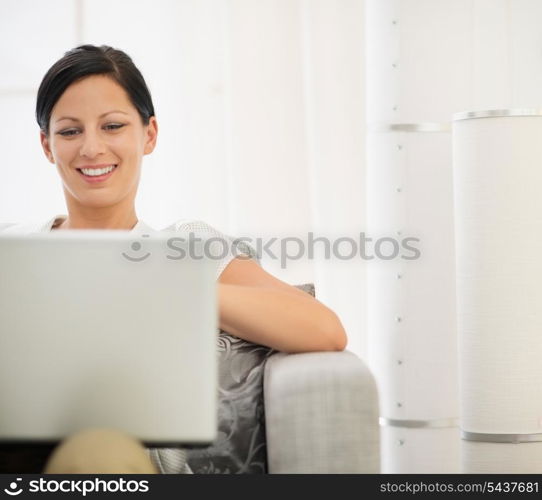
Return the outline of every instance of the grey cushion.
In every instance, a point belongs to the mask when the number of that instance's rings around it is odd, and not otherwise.
[[[263,375],[265,363],[269,356],[276,351],[266,347],[248,342],[221,331],[218,340],[219,362],[219,384],[218,439],[208,448],[187,450],[187,458],[188,464],[194,473],[267,473],[267,458],[263,396]],[[296,286],[314,296],[314,286],[310,284]]]

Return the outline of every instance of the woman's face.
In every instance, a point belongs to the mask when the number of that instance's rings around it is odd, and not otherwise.
[[[152,116],[148,125],[143,125],[140,115],[121,86],[105,75],[93,75],[78,81],[69,86],[56,103],[51,113],[49,137],[41,131],[40,138],[44,151],[50,161],[55,164],[62,179],[65,195],[72,203],[94,208],[113,206],[130,199],[134,201],[139,181],[142,156],[152,152],[156,144],[157,130],[156,119]]]

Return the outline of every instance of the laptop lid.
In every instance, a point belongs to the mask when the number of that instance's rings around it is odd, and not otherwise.
[[[215,439],[217,424],[217,357],[216,350],[217,320],[215,262],[204,257],[200,245],[163,233],[135,235],[129,231],[73,230],[25,235],[0,235],[0,441],[53,443],[76,431],[91,427],[117,428],[129,433],[149,446],[205,446]]]

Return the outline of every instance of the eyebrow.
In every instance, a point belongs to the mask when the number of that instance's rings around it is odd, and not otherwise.
[[[99,118],[103,118],[105,116],[109,114],[115,113],[119,113],[127,115],[129,114],[125,112],[120,110],[113,110],[102,114],[102,115],[99,116]],[[73,117],[65,116],[60,118],[55,121],[56,123],[61,121],[64,120],[78,121],[78,119]]]

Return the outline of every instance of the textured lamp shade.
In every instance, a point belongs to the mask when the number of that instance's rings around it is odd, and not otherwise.
[[[393,451],[382,455],[382,473],[419,474],[438,474],[444,472],[448,474],[461,472],[460,466],[461,442],[459,435],[459,430],[457,426],[444,428],[411,428],[388,426],[383,426],[381,430],[381,437],[384,449]]]
[[[458,406],[455,308],[452,175],[451,164],[446,158],[452,155],[448,134],[374,133],[367,137],[368,156],[367,179],[367,211],[369,234],[376,240],[386,237],[394,238],[403,245],[407,238],[417,238],[409,244],[419,249],[420,255],[416,260],[404,259],[413,253],[404,251],[395,259],[370,261],[367,272],[368,298],[369,362],[378,382],[380,391],[381,416],[386,419],[406,421],[435,421],[436,426],[453,425],[453,421],[458,415]]]
[[[367,297],[368,361],[378,383],[382,436],[382,472],[389,473],[455,472],[459,459],[457,436],[458,399],[453,226],[453,208],[450,118],[454,110],[464,109],[463,102],[469,102],[470,79],[464,77],[471,67],[469,46],[472,6],[471,0],[366,0],[366,55],[367,155],[366,174],[367,228],[376,245],[377,239],[392,238],[402,247],[409,237],[418,239],[413,245],[421,251],[418,259],[408,261],[409,251],[389,260],[371,260],[367,266]]]
[[[422,254],[418,261],[369,262],[367,276],[368,360],[378,382],[383,434],[383,472],[455,472],[453,456],[460,460],[456,417],[460,415],[456,310],[456,293],[451,118],[460,109],[523,108],[540,101],[542,85],[541,29],[542,1],[530,0],[365,0],[366,33],[367,191],[367,226],[371,236],[419,237]],[[504,231],[490,227],[493,222],[524,237],[523,224],[529,227],[540,210],[539,197],[530,195],[542,185],[534,179],[542,170],[523,172],[514,168],[495,174],[489,155],[493,150],[497,162],[504,161],[501,148],[508,147],[499,135],[492,136],[477,144],[478,137],[470,142],[468,152],[490,160],[475,189],[461,194],[466,204],[458,210],[477,219],[482,229],[468,227],[474,239],[462,233],[462,264],[488,276],[516,272],[507,266],[526,266],[536,275],[537,262],[515,260],[502,265],[502,256],[476,247],[478,241],[488,238],[507,240],[497,243],[502,254],[512,245]],[[514,363],[505,352],[526,362],[525,374],[534,369],[527,359],[542,358],[514,329],[519,323],[499,321],[507,309],[499,304],[469,319],[471,329],[481,322],[493,323],[494,346],[487,338],[476,347],[482,359],[484,351],[502,346],[501,357],[489,366],[474,358],[468,368],[463,362],[463,381],[473,382],[462,396],[467,413],[464,419],[475,432],[493,432],[515,426],[500,426],[496,423],[520,419],[536,428],[540,414],[522,417],[511,408],[532,397],[537,387],[529,387],[524,395],[510,378],[520,376],[510,368]],[[520,184],[515,185],[528,219],[507,208],[508,196],[497,193],[529,178],[523,199]],[[537,313],[530,306],[540,298],[516,287],[515,298],[525,297],[523,322]],[[481,296],[489,303],[493,293],[496,302],[504,302],[502,288],[487,282]],[[479,298],[473,297],[478,283],[458,293],[474,312]],[[477,466],[485,460],[476,451],[495,448],[470,446],[466,458]],[[479,202],[488,204],[484,215],[470,209]],[[519,250],[520,258],[537,255],[532,248]],[[530,382],[542,386],[537,372]],[[502,338],[507,330],[511,348]],[[462,440],[461,444],[486,444]],[[467,127],[473,119],[457,125]],[[522,153],[531,154],[529,146]]]
[[[461,424],[464,438],[471,440],[505,442],[542,441],[542,144],[542,109],[462,113],[455,115],[453,127],[453,152],[455,207],[458,329],[459,336]]]

